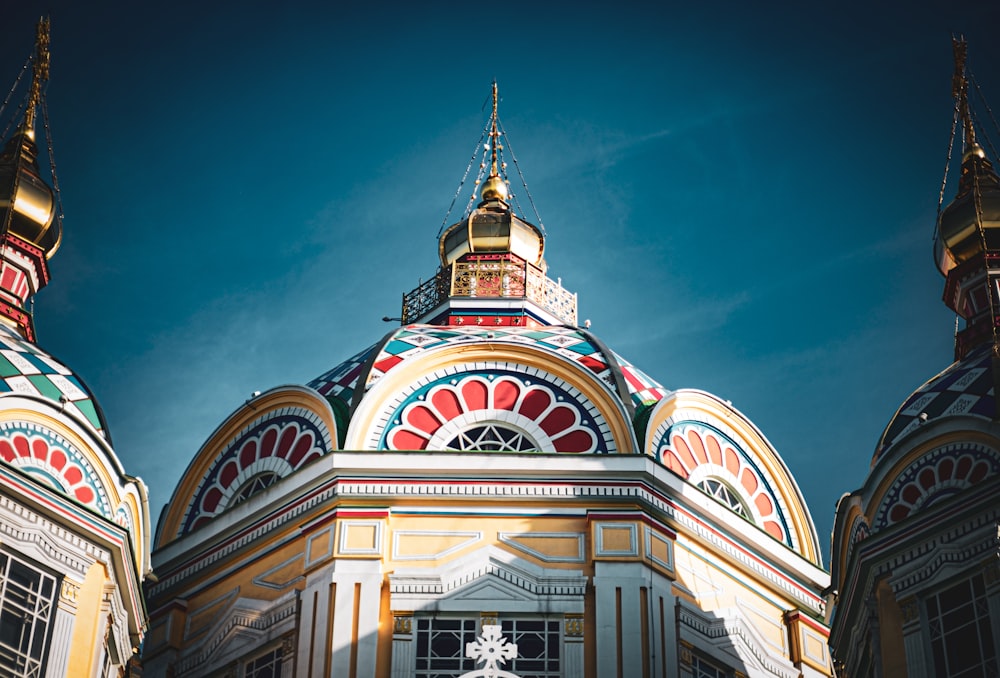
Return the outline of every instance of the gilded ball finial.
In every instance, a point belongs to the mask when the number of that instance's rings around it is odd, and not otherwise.
[[[985,159],[986,155],[985,151],[980,144],[974,142],[963,155],[963,162],[968,161],[971,157],[976,157],[981,159]]]
[[[481,193],[481,198],[483,202],[495,200],[506,202],[509,196],[509,190],[505,181],[499,175],[492,175],[484,181]]]

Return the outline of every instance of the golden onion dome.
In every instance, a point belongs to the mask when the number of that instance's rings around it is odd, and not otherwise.
[[[540,228],[513,215],[508,206],[497,198],[491,201],[485,200],[465,219],[453,224],[444,231],[439,240],[439,254],[442,266],[447,267],[466,254],[494,254],[511,253],[544,270],[544,235]],[[483,188],[483,194],[487,194],[487,187]]]
[[[37,245],[46,253],[46,258],[51,257],[58,248],[61,241],[61,228],[55,219],[56,207],[53,190],[40,176],[33,131],[22,129],[13,135],[0,153],[0,214],[10,232],[28,242]]]
[[[973,143],[963,157],[958,192],[955,198],[939,215],[935,244],[935,256],[940,271],[946,275],[952,268],[988,250],[1000,250],[1000,180],[981,146]]]

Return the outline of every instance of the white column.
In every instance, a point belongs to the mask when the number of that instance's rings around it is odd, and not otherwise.
[[[608,571],[608,564],[597,562],[594,570],[602,575],[594,575],[595,599],[595,634],[597,669],[596,674],[601,677],[612,678],[617,675],[617,642],[616,589],[622,583]]]
[[[648,664],[651,676],[662,675],[663,660],[666,656],[666,676],[673,675],[677,659],[673,641],[676,637],[673,603],[669,580],[653,571],[642,563],[632,562],[595,562],[594,578],[597,657],[597,676],[617,677],[619,660],[618,647],[620,636],[622,677],[642,676],[644,659]],[[644,658],[642,632],[644,620],[649,635],[646,641],[648,656]],[[642,617],[642,599],[644,589],[646,600],[646,621]],[[659,613],[661,597],[664,605],[663,628]],[[666,648],[662,647],[661,637],[667,638]],[[619,599],[621,615],[618,619]]]
[[[332,580],[336,587],[336,594],[332,641],[331,673],[336,676],[350,675],[352,652],[354,653],[358,676],[374,676],[376,667],[381,582],[381,562],[377,560],[341,560],[336,562]],[[356,601],[356,590],[360,598]]]
[[[649,595],[651,620],[650,627],[651,641],[650,646],[652,654],[651,661],[651,675],[660,678],[668,678],[676,674],[678,663],[678,657],[675,600],[672,593],[672,584],[670,580],[658,573],[652,572],[652,590]]]
[[[327,625],[328,614],[327,614],[330,583],[330,573],[327,569],[310,576],[306,586],[301,595],[301,602],[298,641],[295,663],[297,676],[310,676],[310,667],[313,675],[323,675],[328,634]]]

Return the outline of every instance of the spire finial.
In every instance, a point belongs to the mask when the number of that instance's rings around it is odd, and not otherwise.
[[[499,145],[500,136],[498,118],[498,88],[496,78],[492,83],[492,109],[489,135],[490,139],[491,163],[489,175],[483,184],[481,195],[482,201],[497,200],[506,203],[509,193],[505,180],[500,175],[498,164],[498,150],[503,150]]]
[[[25,114],[24,131],[33,138],[36,109],[40,101],[42,84],[48,80],[50,59],[49,46],[49,17],[40,17],[36,27],[36,51],[33,65],[32,80],[27,109]]]
[[[491,135],[491,171],[490,176],[498,176],[497,160],[498,126],[498,86],[495,78],[492,83],[492,105],[491,128],[490,137]]]
[[[967,44],[962,35],[952,37],[955,66],[952,87],[952,92],[958,106],[964,129],[964,143],[966,150],[971,150],[977,143],[969,109],[968,94],[968,81],[966,76]]]

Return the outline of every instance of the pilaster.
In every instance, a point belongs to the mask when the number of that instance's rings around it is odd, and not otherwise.
[[[670,591],[670,581],[640,562],[609,562],[597,561],[595,565],[594,585],[595,599],[597,676],[670,676],[677,665],[675,642],[676,634],[673,597]]]
[[[381,584],[382,578],[380,561],[376,560],[338,561],[331,580],[336,588],[334,617],[332,633],[332,675],[374,676],[376,667]]]
[[[932,664],[932,659],[927,654],[927,641],[923,632],[926,621],[922,619],[922,603],[915,595],[900,601],[903,640],[906,662],[907,678],[931,678],[929,668]]]

